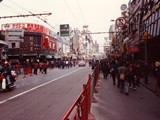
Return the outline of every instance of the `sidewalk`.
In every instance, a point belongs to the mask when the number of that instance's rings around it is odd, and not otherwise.
[[[97,102],[92,102],[91,108],[91,112],[94,116],[94,119],[88,119],[91,120],[106,120],[106,118],[108,118],[107,114],[106,109],[109,109],[110,109],[112,113],[112,109],[110,108],[109,107],[107,99],[109,98],[107,97],[110,97],[111,101],[113,99],[117,99],[116,98],[110,91],[109,96],[108,96],[106,96],[106,93],[111,90],[113,90],[113,85],[114,87],[114,88],[118,86],[114,86],[112,82],[112,78],[108,77],[108,79],[104,79],[102,76],[102,74],[100,74],[100,85],[96,86],[96,88],[98,92],[99,93],[94,93],[94,97]],[[148,84],[146,84],[144,83],[144,79],[141,79],[141,82],[140,87],[144,87],[150,90],[150,91],[155,92],[156,80],[153,76],[150,76],[148,79]],[[116,91],[112,91],[112,92],[116,92],[117,94],[117,89]],[[138,86],[137,89],[139,89]],[[113,102],[109,103],[111,104]]]
[[[142,85],[148,89],[153,92],[155,92],[156,86],[156,78],[153,76],[149,76],[148,79],[148,84],[146,84],[144,83],[144,79],[142,77],[141,81],[141,85]]]

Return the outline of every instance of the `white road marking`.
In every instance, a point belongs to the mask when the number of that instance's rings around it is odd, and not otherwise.
[[[69,75],[79,70],[78,68],[77,70],[75,70],[69,73],[64,75],[52,80],[45,83],[37,86],[28,90],[13,96],[6,99],[2,101],[0,101],[0,104],[2,104],[8,101],[23,95],[37,89],[46,85],[50,84],[52,82],[57,81],[57,80]]]

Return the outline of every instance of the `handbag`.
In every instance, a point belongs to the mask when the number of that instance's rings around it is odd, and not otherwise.
[[[125,74],[120,74],[120,79],[123,80],[125,79]]]
[[[2,89],[6,89],[6,79],[4,77],[2,80]]]

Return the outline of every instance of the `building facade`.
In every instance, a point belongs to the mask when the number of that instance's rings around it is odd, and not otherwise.
[[[10,23],[8,24],[2,24],[1,29],[1,30],[5,36],[5,40],[8,44],[8,58],[12,59],[17,58],[36,58],[34,57],[41,58],[50,58],[54,57],[55,53],[57,53],[57,40],[53,37],[54,33],[50,30],[42,25],[30,23]],[[16,31],[18,30],[22,30],[25,32],[20,35],[21,34]]]
[[[125,54],[125,58],[129,58],[133,60],[143,60],[150,63],[160,59],[160,1],[158,0],[130,0],[128,4],[128,7],[126,15],[127,24],[125,29],[122,27],[118,33],[117,31],[116,37],[114,41],[114,51],[118,48],[121,52],[122,55],[121,46],[120,40],[125,46],[125,50],[126,48]]]
[[[142,19],[141,23],[143,23],[143,28],[142,26],[140,30],[141,40],[141,44],[140,44],[142,52],[145,53],[145,59],[150,62],[150,61],[159,60],[160,58],[160,1],[158,0],[144,0],[144,2],[142,8]]]

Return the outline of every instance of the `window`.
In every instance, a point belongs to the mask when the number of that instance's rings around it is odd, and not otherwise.
[[[155,13],[153,13],[151,17],[152,17],[152,22],[156,21],[155,20]]]
[[[158,21],[157,27],[158,25],[157,31],[157,35],[160,35],[160,26],[159,28],[160,24],[160,18]]]
[[[154,24],[155,23],[151,24],[151,33],[150,33],[153,37],[154,35]]]
[[[149,26],[148,28],[148,32],[151,36],[151,26]]]
[[[146,26],[147,28],[149,24],[149,20],[147,18],[146,22]]]
[[[33,47],[30,47],[30,51],[33,51]]]
[[[149,24],[148,24],[149,26],[152,22],[152,16],[150,16],[149,19]]]
[[[154,28],[153,35],[154,37],[158,35],[157,32],[157,22],[158,24],[157,20],[154,24]]]
[[[11,44],[13,49],[14,48],[16,47],[16,44],[14,43]]]
[[[156,10],[155,15],[155,20],[159,19],[158,18],[158,12]]]
[[[33,41],[33,36],[31,36],[29,37],[30,41]]]

